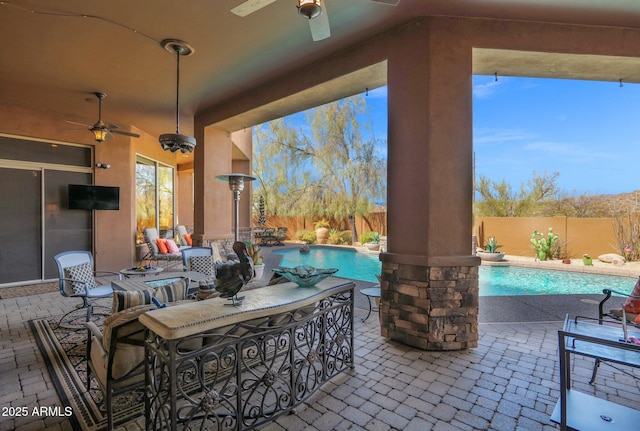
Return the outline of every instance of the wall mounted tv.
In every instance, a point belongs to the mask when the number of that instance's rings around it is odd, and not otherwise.
[[[68,184],[69,209],[100,210],[119,210],[119,187],[90,185]]]

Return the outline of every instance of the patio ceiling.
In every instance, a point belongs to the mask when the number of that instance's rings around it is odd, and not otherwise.
[[[401,0],[397,8],[366,0],[325,0],[331,27],[331,38],[317,42],[311,40],[308,21],[297,14],[294,0],[280,0],[244,18],[237,17],[229,11],[243,0],[135,0],[86,1],[8,0],[0,3],[0,35],[5,42],[0,62],[0,103],[62,114],[67,120],[94,124],[97,112],[95,90],[107,93],[103,108],[103,119],[122,125],[133,125],[153,135],[171,132],[175,126],[175,57],[164,50],[159,43],[164,38],[183,39],[195,48],[194,56],[181,58],[181,112],[186,119],[180,123],[184,133],[192,133],[192,117],[199,110],[252,90],[267,82],[416,18],[429,15],[475,17],[640,28],[640,2],[633,0],[604,1],[594,0],[452,0],[445,1]],[[474,72],[484,74],[556,77],[640,82],[638,59],[567,55],[478,49],[474,53]],[[384,84],[384,68],[378,65],[353,79],[338,80],[249,113],[242,118],[227,122],[227,127],[247,127],[270,118],[276,113],[284,115],[331,94],[336,97],[361,91],[362,87],[375,88]],[[61,129],[69,125],[61,121]]]

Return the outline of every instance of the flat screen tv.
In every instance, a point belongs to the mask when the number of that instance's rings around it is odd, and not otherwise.
[[[69,209],[100,210],[119,210],[119,187],[90,185],[68,184]]]

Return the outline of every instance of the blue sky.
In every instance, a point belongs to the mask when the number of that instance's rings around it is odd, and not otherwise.
[[[640,85],[615,82],[603,82],[503,77],[473,76],[473,127],[476,173],[498,182],[504,180],[516,190],[533,177],[534,173],[559,172],[558,187],[569,194],[612,194],[630,192],[640,189],[640,175],[636,166],[640,161]],[[368,91],[366,98],[369,114],[363,121],[372,124],[374,137],[380,141],[379,155],[386,158],[387,98],[387,87]],[[308,129],[304,112],[286,118],[290,126]]]
[[[474,82],[474,148],[476,160],[476,173],[497,181],[505,180],[516,189],[531,178],[535,172],[559,172],[558,183],[559,188],[572,194],[609,194],[629,192],[640,189],[640,179],[637,166],[640,157],[640,86],[634,84],[614,82],[573,81],[569,80],[498,77],[476,76]]]

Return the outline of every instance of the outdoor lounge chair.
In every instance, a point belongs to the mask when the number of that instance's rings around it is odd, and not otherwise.
[[[155,261],[156,265],[160,261],[165,261],[167,268],[171,262],[175,262],[182,261],[182,255],[180,251],[173,253],[162,253],[160,250],[157,242],[160,237],[156,228],[145,228],[143,232],[144,239],[148,247],[148,253],[144,256],[143,260]]]
[[[155,290],[143,291],[116,291],[113,295],[113,313],[105,319],[101,329],[93,322],[85,323],[88,330],[86,350],[87,372],[87,391],[91,386],[91,376],[95,378],[104,395],[108,421],[107,429],[112,430],[114,426],[113,407],[113,396],[137,390],[143,391],[145,382],[145,337],[146,327],[137,320],[140,315],[156,307],[151,298],[155,298],[165,306],[184,302],[189,284],[189,278],[182,278],[177,281],[158,286]]]
[[[274,245],[279,246],[284,245],[283,241],[286,239],[287,235],[287,227],[278,227],[275,232],[275,241]]]
[[[187,240],[188,236],[190,239],[190,235],[184,225],[177,225],[176,228],[176,232],[177,236],[175,237],[179,238],[179,242],[178,244],[181,248],[185,248],[186,247],[191,246],[191,239]]]
[[[631,294],[621,292],[609,289],[603,289],[603,293],[605,294],[605,298],[601,300],[598,307],[599,313],[598,320],[600,324],[604,324],[608,320],[612,320],[622,322],[625,320],[624,324],[638,328],[640,328],[640,278],[639,278]],[[620,306],[613,308],[607,307],[607,303],[615,293],[617,299],[624,299],[624,303]],[[593,370],[592,377],[589,383],[593,384],[597,375],[597,371],[601,361],[596,358]]]
[[[88,251],[68,251],[57,254],[54,258],[58,268],[59,274],[59,289],[62,296],[69,297],[76,297],[81,298],[83,302],[81,308],[87,308],[86,321],[89,321],[93,312],[93,302],[98,299],[103,298],[110,297],[114,291],[110,285],[98,285],[95,279],[96,276],[104,276],[113,275],[121,278],[120,274],[113,272],[105,271],[95,272],[92,253]],[[61,322],[71,311],[61,318]]]

